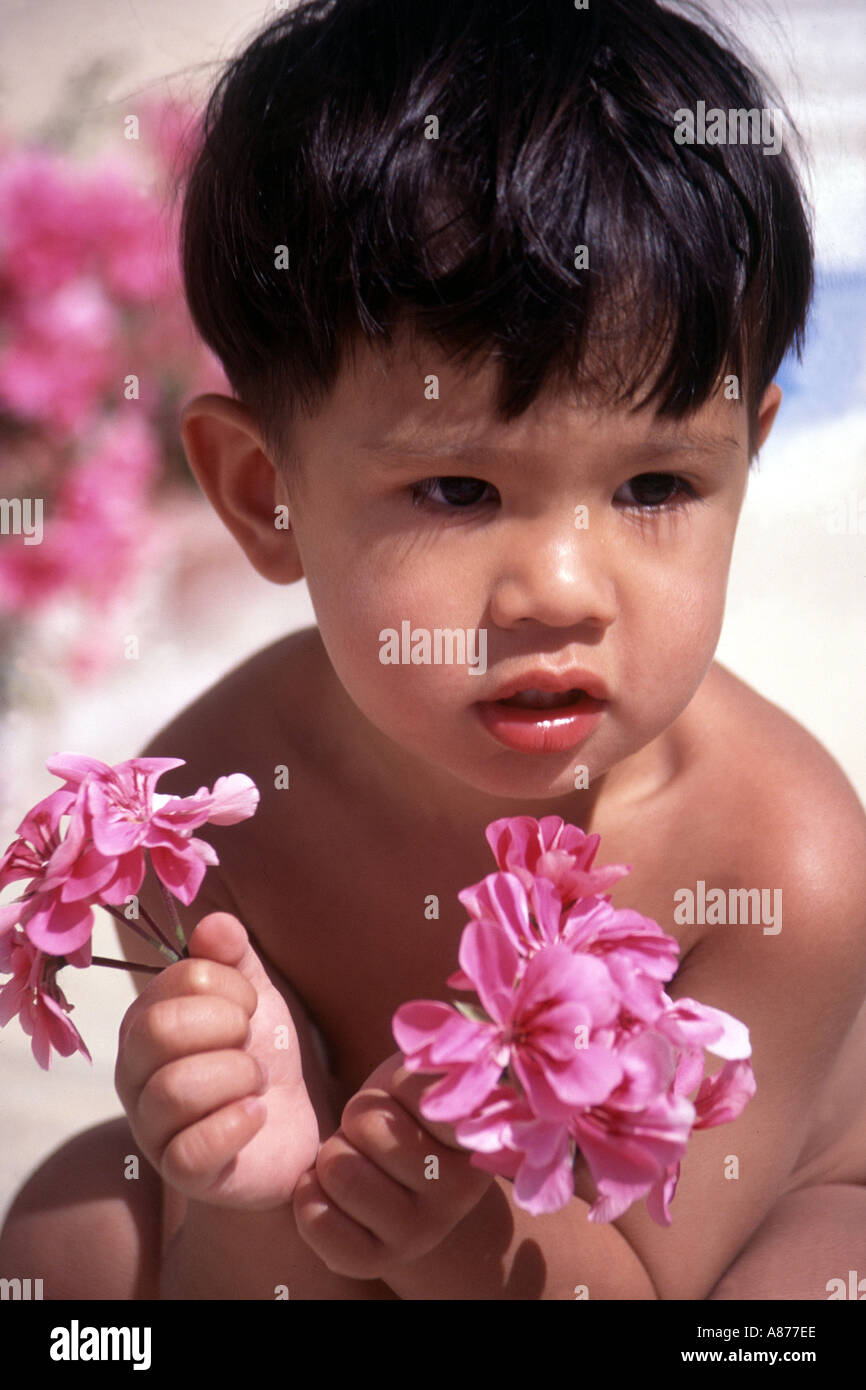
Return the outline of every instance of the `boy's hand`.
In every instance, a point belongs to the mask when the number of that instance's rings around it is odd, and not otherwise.
[[[204,916],[189,939],[190,958],[162,970],[131,1006],[122,1021],[115,1084],[138,1146],[168,1184],[192,1198],[215,1205],[263,1210],[290,1201],[298,1176],[315,1161],[318,1144],[318,1124],[303,1081],[296,1033],[287,1005],[268,977],[238,919],[221,911]]]
[[[356,1279],[387,1278],[389,1271],[427,1255],[477,1205],[494,1178],[470,1165],[471,1153],[457,1146],[451,1127],[424,1121],[417,1106],[421,1095],[436,1079],[406,1072],[400,1052],[382,1064],[344,1107],[340,1129],[320,1148],[315,1169],[303,1175],[296,1186],[293,1205],[298,1232],[331,1271]]]

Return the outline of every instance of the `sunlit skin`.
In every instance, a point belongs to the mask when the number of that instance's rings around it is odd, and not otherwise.
[[[184,917],[195,959],[171,967],[146,986],[123,1020],[116,1081],[127,1119],[80,1137],[59,1167],[43,1166],[13,1212],[0,1252],[7,1261],[35,1260],[65,1290],[76,1251],[94,1236],[69,1194],[134,1142],[161,1180],[128,1193],[100,1218],[104,1255],[86,1265],[87,1297],[270,1298],[285,1284],[292,1299],[571,1299],[580,1283],[594,1300],[824,1298],[826,1280],[866,1265],[866,930],[866,830],[855,796],[833,761],[802,728],[714,662],[731,553],[750,468],[745,398],[716,397],[684,420],[660,420],[654,409],[594,408],[573,393],[547,392],[510,424],[496,418],[494,365],[466,374],[428,343],[404,335],[390,356],[360,348],[317,411],[290,421],[291,459],[272,460],[250,409],[214,394],[191,401],[182,419],[185,451],[203,491],[260,575],[279,585],[306,578],[319,623],[256,654],[159,733],[142,753],[187,759],[159,785],[184,794],[234,769],[255,776],[263,801],[250,822],[207,831],[221,861]],[[736,1122],[692,1135],[667,1229],[654,1225],[641,1201],[610,1225],[586,1221],[596,1191],[583,1157],[575,1165],[575,1197],[559,1214],[535,1219],[513,1205],[508,1183],[475,1170],[447,1127],[424,1122],[418,1106],[428,1078],[408,1075],[395,1051],[390,1018],[408,998],[446,998],[465,919],[456,894],[494,869],[483,831],[493,818],[555,814],[602,836],[600,862],[634,865],[611,893],[615,906],[635,906],[678,939],[681,963],[668,993],[723,1008],[749,1026],[758,1091]],[[476,705],[531,670],[575,667],[604,681],[610,698],[584,742],[563,752],[516,752],[481,724]],[[674,924],[674,893],[695,881],[779,888],[785,906],[782,932]],[[476,676],[460,665],[382,665],[380,633],[406,621],[415,629],[486,629],[487,671]],[[782,397],[772,384],[759,403],[753,448],[766,441]],[[274,769],[290,766],[291,790],[276,790]],[[141,901],[158,913],[160,896],[145,884]],[[439,1179],[424,1180],[430,1154],[439,1158]],[[588,769],[589,787],[575,790],[576,766]],[[438,399],[426,399],[425,381],[438,376]]]

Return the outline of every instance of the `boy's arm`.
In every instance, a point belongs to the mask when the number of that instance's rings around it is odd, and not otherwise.
[[[675,992],[727,1010],[750,1027],[757,1092],[737,1121],[694,1133],[684,1160],[678,1189],[671,1206],[672,1226],[659,1228],[639,1202],[615,1223],[638,1254],[663,1299],[705,1299],[790,1184],[815,1117],[822,1091],[866,995],[866,884],[862,870],[848,863],[849,879],[800,881],[799,893],[790,877],[783,896],[787,908],[781,934],[764,936],[761,924],[712,927],[690,955]],[[820,1288],[834,1271],[830,1269],[815,1281]]]

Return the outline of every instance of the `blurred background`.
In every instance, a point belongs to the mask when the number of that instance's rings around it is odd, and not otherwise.
[[[219,366],[196,341],[184,309],[174,258],[177,210],[168,195],[184,136],[223,65],[281,5],[228,0],[39,0],[2,0],[0,67],[0,498],[44,497],[43,543],[25,547],[21,536],[0,537],[0,855],[28,808],[59,785],[43,764],[56,751],[80,751],[113,764],[134,755],[158,728],[235,664],[280,636],[315,620],[304,585],[277,588],[258,577],[199,492],[185,464],[177,426],[184,401],[201,390],[227,390]],[[786,402],[750,483],[734,557],[720,661],[805,725],[827,747],[866,800],[863,609],[866,568],[866,145],[866,5],[856,0],[706,0],[775,81],[810,149],[809,186],[816,212],[819,285],[804,362],[787,362],[779,376]],[[41,1071],[16,1020],[0,1031],[0,1221],[21,1182],[45,1155],[78,1130],[121,1112],[112,1084],[117,1028],[134,992],[127,974],[95,969],[60,976],[93,1059],[53,1057],[50,1072]],[[119,955],[112,922],[103,916],[93,938],[96,952]]]

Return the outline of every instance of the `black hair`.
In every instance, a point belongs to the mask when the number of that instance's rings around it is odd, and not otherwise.
[[[181,236],[184,283],[190,310],[201,335],[220,359],[236,395],[250,406],[276,462],[288,461],[291,415],[322,404],[358,334],[389,349],[396,329],[407,322],[467,369],[492,359],[498,365],[496,409],[504,421],[520,416],[545,386],[573,387],[596,403],[639,407],[652,401],[659,415],[682,418],[709,400],[729,372],[737,375],[749,408],[750,450],[757,405],[792,343],[800,355],[814,279],[809,207],[787,146],[775,155],[756,143],[677,143],[677,111],[707,108],[784,111],[783,103],[709,16],[693,5],[674,10],[652,0],[590,0],[586,10],[567,0],[306,0],[269,23],[223,71],[203,112],[185,182]],[[584,245],[589,267],[576,266]]]

